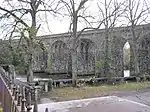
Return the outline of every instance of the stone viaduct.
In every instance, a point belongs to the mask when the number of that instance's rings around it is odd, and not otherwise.
[[[42,51],[36,50],[35,57],[34,70],[37,71],[47,71],[51,73],[68,73],[71,69],[69,63],[71,60],[71,58],[69,54],[69,50],[71,43],[71,35],[68,33],[63,33],[61,34],[47,35],[41,36],[39,37],[46,47],[46,51]],[[83,32],[80,38],[77,50],[78,54],[77,62],[78,74],[95,74],[97,73],[102,75],[103,69],[102,70],[103,64],[103,59],[105,40],[105,29],[99,29],[97,30],[92,30]],[[133,57],[132,52],[133,44],[133,40],[131,32],[131,27],[115,27],[117,28],[110,29],[109,38],[110,63],[112,71],[113,76],[124,76],[123,72],[124,70],[123,53],[123,47],[127,41],[130,45],[130,64],[131,62],[130,70],[131,76],[133,71],[132,64]],[[150,25],[148,24],[144,25],[136,26],[136,36],[139,36],[138,41],[137,39],[138,45],[138,52],[139,62],[140,74],[147,73],[149,73],[150,67]]]

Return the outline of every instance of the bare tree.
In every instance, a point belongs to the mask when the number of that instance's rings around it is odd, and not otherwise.
[[[109,64],[110,60],[109,62],[110,58],[110,45],[111,33],[113,30],[113,29],[117,24],[119,17],[121,17],[121,16],[124,11],[124,9],[122,9],[122,7],[124,3],[125,2],[119,2],[116,0],[108,0],[110,1],[104,0],[106,1],[102,2],[99,0],[98,4],[99,12],[101,17],[100,24],[101,25],[104,27],[105,31],[105,42],[104,46],[105,44],[104,51],[104,66],[103,64],[104,70],[104,74],[107,75],[105,76],[110,75],[110,62]]]
[[[72,74],[73,86],[76,86],[77,76],[77,50],[76,50],[78,46],[79,42],[80,35],[81,35],[83,31],[90,29],[92,29],[92,26],[88,19],[93,19],[92,15],[88,15],[87,16],[86,11],[88,7],[86,7],[86,3],[90,2],[88,1],[90,0],[82,0],[78,1],[74,0],[60,0],[63,4],[65,7],[67,14],[64,15],[67,15],[70,19],[70,26],[69,28],[71,36],[71,41],[72,43],[70,47],[71,56],[72,62],[71,61],[72,65],[71,63],[72,69]],[[86,24],[87,25],[83,28],[80,28],[82,30],[79,30],[79,26],[80,21],[84,21]]]
[[[51,14],[56,14],[58,7],[58,5],[53,3],[55,3],[55,1],[51,1],[35,0],[28,0],[6,1],[5,0],[2,2],[4,3],[0,5],[1,14],[0,18],[2,22],[3,21],[6,23],[2,26],[0,26],[4,29],[7,28],[6,26],[10,27],[10,30],[8,31],[6,36],[7,36],[10,38],[16,37],[20,37],[20,40],[23,40],[23,42],[25,46],[25,50],[27,55],[27,59],[28,75],[30,76],[29,81],[32,82],[33,80],[33,64],[34,58],[33,56],[35,47],[37,46],[41,46],[41,48],[45,48],[44,47],[40,40],[39,42],[36,38],[38,31],[40,28],[41,24],[38,24],[38,19],[39,21],[38,15],[42,13],[40,12],[48,12]]]
[[[138,54],[138,40],[142,31],[139,31],[137,34],[136,29],[137,25],[139,25],[145,23],[148,17],[148,9],[149,9],[146,4],[146,0],[142,1],[144,0],[127,0],[126,3],[126,10],[123,15],[126,19],[127,23],[127,26],[129,26],[129,29],[131,33],[132,37],[132,45],[131,47],[133,55],[133,60],[130,61],[133,63],[131,63],[134,70],[132,74],[138,75],[139,73],[139,69]]]
[[[83,31],[91,29],[97,29],[104,25],[105,29],[105,37],[106,42],[105,51],[105,72],[108,72],[109,67],[108,62],[108,41],[110,30],[111,29],[114,27],[118,18],[121,14],[123,12],[121,9],[121,7],[123,3],[119,3],[115,0],[109,0],[111,1],[107,4],[106,0],[105,1],[105,3],[103,4],[105,8],[103,10],[100,6],[100,4],[98,5],[99,7],[99,12],[100,12],[102,17],[100,21],[99,19],[99,22],[96,20],[93,15],[88,15],[85,13],[84,12],[89,8],[84,5],[90,1],[88,0],[81,0],[81,1],[76,3],[75,0],[71,0],[67,1],[61,0],[61,1],[65,6],[67,10],[69,16],[71,20],[70,25],[70,29],[72,42],[71,46],[70,50],[71,48],[72,69],[72,73],[73,85],[76,85],[77,75],[77,52],[76,48],[78,47],[80,37],[83,32]],[[78,25],[80,21],[80,19],[83,19],[88,25],[82,29],[80,30],[78,29]],[[95,19],[96,26],[97,27],[93,27],[93,26],[92,22],[88,20],[90,18]],[[112,2],[113,4],[113,9],[112,6]]]

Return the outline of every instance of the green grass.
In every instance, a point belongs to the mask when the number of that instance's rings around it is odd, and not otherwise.
[[[129,83],[117,85],[116,86],[108,85],[92,86],[87,86],[79,88],[67,87],[61,88],[57,88],[53,90],[50,94],[52,97],[57,97],[57,100],[56,101],[70,100],[75,99],[79,99],[93,97],[100,96],[105,93],[112,91],[130,90],[135,90],[141,88],[145,88],[150,87],[150,82],[143,82],[139,83],[134,82],[130,83]]]

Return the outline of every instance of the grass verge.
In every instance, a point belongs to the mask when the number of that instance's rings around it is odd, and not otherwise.
[[[68,87],[61,88],[57,88],[50,92],[50,96],[57,98],[56,97],[58,98],[54,100],[58,101],[70,100],[77,99],[89,98],[93,97],[102,96],[105,94],[103,93],[108,93],[112,91],[116,91],[129,90],[134,90],[142,88],[146,88],[150,87],[150,82],[138,82],[140,83],[132,82],[129,83],[128,83],[112,86],[113,85],[108,85],[92,86],[87,86],[78,88]]]

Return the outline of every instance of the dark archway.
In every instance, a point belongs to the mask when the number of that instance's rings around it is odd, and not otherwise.
[[[77,50],[77,56],[78,54],[77,59],[77,63],[78,73],[83,74],[94,74],[95,72],[95,51],[96,45],[91,40],[87,39],[80,39],[80,40]]]
[[[34,62],[33,67],[34,71],[37,72],[44,72],[47,68],[47,67],[48,53],[46,49],[42,49],[39,47],[38,46],[35,50],[34,59],[33,64]]]
[[[51,56],[52,54],[51,59],[51,61],[52,71],[50,72],[55,73],[67,73],[68,69],[68,56],[69,58],[68,53],[68,49],[66,44],[62,41],[57,41],[53,43],[51,49],[52,53]]]

